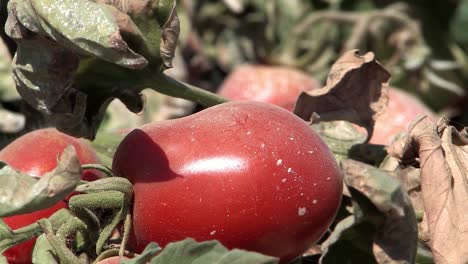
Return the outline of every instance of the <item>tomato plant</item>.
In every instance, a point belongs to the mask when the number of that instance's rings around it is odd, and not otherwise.
[[[134,185],[133,238],[137,251],[141,251],[152,240],[163,246],[170,242],[190,237],[198,241],[216,239],[229,248],[239,248],[258,252],[288,260],[300,254],[319,239],[328,228],[335,215],[340,203],[342,192],[342,178],[338,167],[331,153],[320,137],[301,120],[290,112],[270,104],[248,101],[236,101],[215,106],[185,118],[149,124],[128,134],[119,146],[112,162],[115,174],[127,177]]]
[[[68,145],[73,145],[82,164],[99,162],[97,155],[90,145],[86,141],[66,135],[52,128],[42,129],[31,132],[17,139],[0,151],[0,160],[7,162],[12,167],[22,172],[32,176],[39,177],[55,168],[57,164],[57,158]],[[28,214],[18,215],[2,218],[10,228],[15,229],[26,226],[35,222],[42,218],[48,217],[58,210],[62,208],[66,207],[66,202],[62,201],[49,208]],[[36,239],[32,239],[6,250],[4,253],[10,263],[31,263],[31,253]],[[83,174],[83,180],[94,180],[100,177],[97,171],[87,170]]]
[[[302,91],[320,88],[318,81],[299,70],[283,66],[249,65],[243,65],[234,69],[223,82],[218,92],[220,95],[233,100],[252,100],[270,103],[277,105],[286,109],[292,111],[297,98]]]

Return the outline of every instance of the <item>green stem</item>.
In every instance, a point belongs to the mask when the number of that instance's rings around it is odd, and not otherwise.
[[[103,252],[97,257],[93,263],[97,263],[102,260],[115,256],[119,256],[120,249],[112,248],[114,249],[109,249]],[[126,251],[126,249],[122,255],[130,258],[132,258],[136,256],[136,254],[130,251]]]
[[[149,87],[154,90],[163,94],[192,101],[208,107],[227,102],[229,100],[218,95],[213,93],[191,85],[176,80],[164,74],[158,74],[149,79],[144,84],[144,88]]]
[[[34,237],[36,237],[43,233],[42,229],[36,221],[36,223],[11,231],[10,237],[0,237],[0,252],[9,248],[13,246],[21,243]],[[53,214],[50,218],[51,223],[54,230],[57,229],[64,223],[72,216],[69,210],[65,209],[62,209]]]
[[[111,169],[108,167],[104,165],[100,164],[84,164],[83,166],[82,164],[82,169],[85,170],[93,169],[96,170],[103,172],[106,176],[110,177],[114,177],[114,175]]]
[[[40,226],[50,244],[54,249],[60,261],[60,263],[69,264],[73,264],[84,263],[79,258],[74,255],[62,240],[58,238],[54,235],[52,226],[49,220],[45,219],[41,219],[38,223]]]
[[[122,240],[121,243],[121,247],[119,251],[119,256],[121,257],[124,255],[126,246],[128,242],[130,236],[131,226],[132,216],[130,212],[128,210],[124,221]]]
[[[35,223],[25,227],[15,230],[11,237],[5,238],[3,238],[0,242],[0,252],[9,248],[13,246],[23,242],[39,235],[42,233],[42,229],[40,227],[37,223]]]

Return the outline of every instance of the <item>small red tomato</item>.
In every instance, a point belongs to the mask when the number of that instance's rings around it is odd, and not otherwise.
[[[82,164],[95,163],[99,162],[97,155],[90,145],[86,141],[69,136],[49,127],[48,129],[42,129],[31,132],[17,139],[0,151],[0,160],[7,162],[13,168],[29,175],[39,177],[52,170],[57,166],[57,157],[62,153],[66,146],[73,145]],[[66,203],[62,201],[46,209],[27,214],[11,216],[3,218],[5,222],[10,228],[15,229],[29,225],[43,218],[47,218],[60,209],[66,207]],[[3,253],[7,258],[9,263],[31,263],[31,253],[36,239],[31,239],[7,250]],[[83,180],[94,180],[100,177],[97,172],[86,170],[83,175]]]
[[[297,69],[281,66],[251,65],[243,65],[234,69],[223,82],[218,92],[220,95],[233,100],[252,100],[274,104],[286,109],[292,111],[298,96],[303,91],[320,88],[318,81]]]
[[[390,87],[388,97],[389,95],[388,105],[386,111],[381,115],[377,117],[374,128],[374,133],[369,143],[386,145],[391,144],[394,138],[400,133],[406,131],[411,122],[420,115],[426,115],[433,120],[436,121],[438,116],[433,112],[418,99],[415,97],[401,90]]]
[[[320,238],[332,222],[339,206],[342,194],[342,178],[337,164],[328,148],[317,134],[303,121],[290,112],[270,104],[248,101],[236,101],[215,106],[185,118],[149,124],[128,134],[119,146],[113,160],[114,173],[127,177],[134,184],[133,237],[137,251],[141,251],[149,242],[154,241],[163,246],[171,242],[191,237],[198,241],[216,239],[229,248],[239,248],[279,257],[285,262],[299,255]]]

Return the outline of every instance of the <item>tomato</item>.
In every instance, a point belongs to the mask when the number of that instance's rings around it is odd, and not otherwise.
[[[433,112],[417,98],[401,90],[394,88],[389,88],[389,99],[387,108],[385,112],[377,118],[374,128],[374,133],[369,143],[386,145],[391,144],[394,138],[400,133],[406,131],[411,122],[420,115],[426,115],[436,122],[437,120],[437,115]]]
[[[218,92],[221,95],[227,98],[235,100],[252,100],[274,104],[286,109],[292,111],[298,96],[303,91],[320,88],[318,82],[305,74],[295,69],[277,66],[244,65],[237,68],[225,79]],[[390,144],[397,135],[403,131],[407,130],[409,124],[419,115],[427,115],[435,121],[437,120],[437,116],[417,98],[401,90],[391,87],[389,90],[389,103],[386,112],[377,118],[373,136],[369,143],[386,145]],[[363,128],[359,131],[365,131]]]
[[[67,145],[73,145],[82,164],[99,162],[97,155],[90,145],[86,141],[66,135],[52,128],[42,129],[31,132],[17,139],[0,151],[0,159],[6,162],[15,169],[33,176],[39,177],[55,168],[57,164],[57,158],[62,152]],[[47,218],[60,209],[66,207],[66,203],[62,201],[49,208],[31,213],[2,218],[10,228],[15,229],[31,224],[43,218]],[[31,263],[31,253],[36,239],[30,239],[5,251],[4,254],[10,263]],[[85,170],[83,174],[82,180],[94,180],[100,177],[96,171]]]
[[[250,65],[243,65],[234,69],[223,82],[218,92],[220,95],[233,100],[252,100],[270,103],[277,105],[291,111],[293,110],[297,98],[302,91],[320,88],[318,81],[302,72],[293,68],[282,66]]]
[[[121,260],[126,260],[130,259],[130,258],[123,256],[122,258],[118,256],[113,256],[102,260],[96,263],[99,264],[120,264],[121,262]]]
[[[249,101],[236,101],[212,107],[184,118],[149,124],[130,132],[118,147],[112,164],[115,174],[127,177],[134,184],[133,241],[137,251],[141,251],[149,242],[154,241],[163,246],[171,242],[191,237],[198,241],[217,239],[227,247],[255,251],[287,260],[299,255],[320,238],[333,220],[340,203],[342,192],[342,179],[339,168],[330,151],[321,139],[307,124],[290,112],[274,105]]]

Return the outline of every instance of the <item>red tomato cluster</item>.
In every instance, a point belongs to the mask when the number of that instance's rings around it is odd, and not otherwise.
[[[320,238],[332,222],[340,204],[342,192],[342,178],[337,164],[328,148],[320,138],[306,123],[290,112],[274,105],[250,101],[237,101],[216,106],[184,118],[150,124],[129,133],[119,146],[113,159],[113,168],[116,175],[127,177],[134,185],[133,230],[130,246],[139,253],[149,242],[154,241],[165,247],[168,243],[191,237],[199,241],[217,239],[229,248],[239,248],[279,257],[285,262],[299,255]],[[0,158],[22,172],[38,177],[55,168],[57,157],[67,145],[73,144],[82,163],[97,163],[98,159],[95,152],[86,142],[63,134],[53,129],[43,129],[28,134],[16,140],[0,152]],[[30,224],[66,206],[66,202],[61,202],[50,208],[33,213],[4,218],[5,222],[14,229]],[[34,238],[8,250],[5,254],[11,263],[30,263]],[[82,179],[89,180],[96,179],[96,174],[85,172]]]
[[[252,100],[274,104],[282,107],[288,110],[292,111],[297,98],[301,92],[319,88],[320,87],[317,81],[301,72],[290,68],[275,66],[245,65],[240,66],[230,73],[221,86],[218,93],[227,98],[235,100]],[[403,91],[390,87],[389,90],[389,102],[386,112],[377,119],[375,124],[373,136],[369,143],[386,145],[390,144],[396,135],[406,130],[411,121],[421,115],[426,115],[435,120],[437,119],[436,115],[418,99]]]

